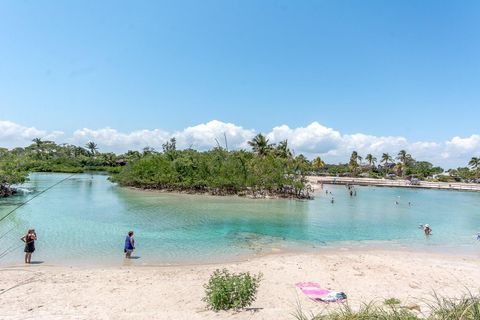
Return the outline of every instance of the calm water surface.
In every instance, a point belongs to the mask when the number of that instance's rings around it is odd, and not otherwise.
[[[36,228],[39,239],[33,259],[53,263],[77,264],[82,263],[120,263],[122,259],[125,234],[132,228],[136,234],[137,249],[135,255],[141,257],[133,263],[170,263],[216,261],[254,254],[285,250],[316,250],[327,247],[373,246],[419,248],[423,250],[480,252],[480,242],[475,240],[475,234],[480,231],[480,193],[391,188],[357,187],[357,197],[350,197],[344,186],[324,186],[335,197],[335,204],[330,203],[331,195],[326,195],[324,190],[319,190],[314,201],[285,200],[254,200],[235,197],[220,197],[144,192],[121,188],[109,182],[105,174],[78,174],[42,194],[0,222],[0,255],[7,250],[13,250],[0,259],[0,264],[22,262],[23,248],[19,238],[31,226]],[[26,193],[13,197],[0,199],[0,217],[22,202],[69,176],[64,174],[32,174],[29,182],[24,185]],[[419,223],[430,223],[434,234],[427,239],[418,227]]]

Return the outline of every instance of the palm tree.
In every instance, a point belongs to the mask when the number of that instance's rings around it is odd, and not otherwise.
[[[325,163],[318,155],[312,162],[312,165],[315,170],[318,171],[325,167],[326,164]]]
[[[383,153],[381,159],[381,163],[384,163],[385,173],[386,175],[388,171],[388,166],[389,162],[393,161],[393,159],[390,154],[386,153]]]
[[[43,143],[42,139],[40,138],[35,138],[31,141],[34,142],[37,147],[40,147]]]
[[[405,166],[404,165],[402,162],[398,162],[395,166],[395,169],[397,173],[397,175],[403,175]]]
[[[375,157],[371,154],[367,154],[366,158],[365,158],[369,164],[370,167],[373,167],[374,166],[376,161],[377,161],[377,158]]]
[[[90,153],[92,156],[96,154],[97,154],[98,150],[98,148],[97,144],[91,141],[86,144],[86,148],[90,151]]]
[[[41,158],[42,148],[43,143],[44,143],[41,138],[35,138],[31,141],[35,144],[34,149],[35,154],[37,158]]]
[[[355,176],[359,167],[359,160],[360,162],[362,158],[358,155],[357,151],[353,151],[351,155],[349,163],[349,167],[353,174]]]
[[[409,154],[404,150],[400,150],[397,156],[397,159],[401,162],[402,166],[402,177],[405,171],[404,169],[406,169],[411,161],[412,161],[412,158],[410,154]]]
[[[389,155],[391,154],[385,153],[382,154],[381,163],[385,163],[383,164],[388,165],[389,162],[393,161],[393,158]]]
[[[275,151],[279,157],[287,159],[292,157],[292,153],[288,146],[288,140],[282,140],[277,146]]]
[[[266,155],[271,151],[273,147],[272,144],[269,144],[269,140],[262,134],[261,133],[256,136],[250,141],[248,141],[248,143],[252,148],[254,152],[261,156],[265,156]]]
[[[473,170],[476,170],[480,168],[480,157],[472,157],[468,164]]]
[[[480,172],[480,157],[472,157],[468,164],[475,172],[476,170],[477,175],[477,177]]]

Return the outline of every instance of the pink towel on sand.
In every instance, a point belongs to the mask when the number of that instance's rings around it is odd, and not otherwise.
[[[311,299],[315,301],[330,302],[339,302],[345,300],[346,296],[342,293],[337,292],[322,288],[319,283],[313,282],[302,282],[295,285],[307,296]]]

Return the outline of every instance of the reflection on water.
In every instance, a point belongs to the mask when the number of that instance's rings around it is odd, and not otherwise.
[[[124,237],[129,230],[135,231],[137,249],[133,254],[141,258],[132,263],[199,261],[212,261],[250,254],[338,245],[362,245],[369,243],[448,250],[454,249],[471,250],[480,246],[474,236],[480,229],[480,193],[384,188],[357,187],[357,196],[352,198],[343,186],[325,186],[333,195],[327,195],[320,189],[314,201],[278,200],[253,200],[234,197],[220,197],[144,192],[121,188],[109,182],[106,175],[92,174],[79,174],[54,187],[19,209],[0,223],[0,235],[3,249],[19,246],[19,237],[31,226],[35,227],[39,238],[34,258],[56,263],[122,263]],[[27,191],[15,197],[0,199],[0,216],[67,176],[63,174],[33,174],[30,181],[22,187]],[[22,261],[22,248],[0,259],[1,264]],[[433,227],[433,235],[427,240],[417,225],[428,223]],[[330,196],[335,196],[335,204],[330,203]]]

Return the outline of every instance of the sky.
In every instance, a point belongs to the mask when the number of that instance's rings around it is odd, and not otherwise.
[[[97,142],[102,150],[119,152],[148,146],[159,148],[166,139],[177,136],[181,147],[211,148],[226,133],[231,148],[246,148],[246,141],[259,132],[266,133],[273,143],[287,138],[295,151],[311,157],[319,155],[331,162],[345,161],[353,149],[362,154],[392,152],[405,148],[414,156],[446,166],[464,166],[471,156],[480,154],[480,1],[352,1],[212,0],[196,1],[45,1],[5,0],[0,2],[0,147],[26,146],[36,136],[68,143],[83,144],[90,140]]]

